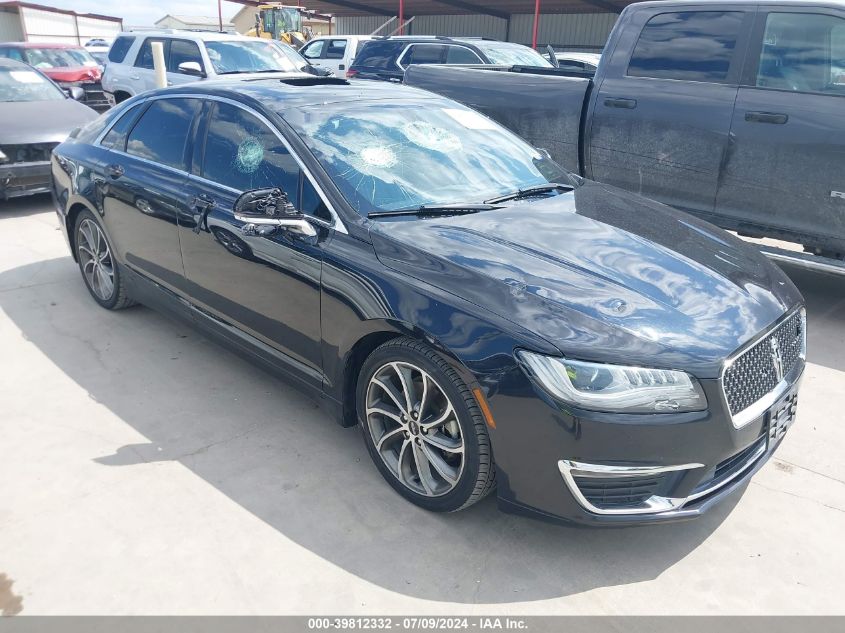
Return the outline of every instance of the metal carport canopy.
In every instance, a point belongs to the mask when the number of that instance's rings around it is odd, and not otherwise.
[[[484,14],[506,19],[513,14],[534,14],[538,4],[542,14],[593,13],[618,13],[631,2],[626,0],[538,0],[468,0],[403,0],[400,4],[400,0],[303,0],[302,4],[308,9],[337,16],[355,16],[372,15],[399,16],[401,3],[403,16]]]

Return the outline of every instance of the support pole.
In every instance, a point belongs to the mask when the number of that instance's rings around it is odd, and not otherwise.
[[[151,44],[155,77],[155,84],[157,88],[163,88],[167,86],[167,82],[166,69],[163,48],[163,43],[159,41],[154,41]]]
[[[537,48],[538,31],[540,8],[541,0],[535,0],[535,7],[533,27],[532,40],[532,48]]]
[[[218,13],[219,31],[223,33],[222,11],[222,0],[218,0]]]
[[[399,0],[399,35],[404,35],[404,0]]]

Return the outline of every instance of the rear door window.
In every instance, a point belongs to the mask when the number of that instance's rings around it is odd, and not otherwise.
[[[392,64],[392,61],[401,49],[401,42],[393,41],[384,41],[372,40],[365,43],[363,47],[358,53],[355,60],[355,65],[360,67],[385,68]]]
[[[135,41],[135,37],[121,36],[115,40],[110,49],[108,55],[108,61],[115,63],[119,63],[123,62],[130,48]]]
[[[184,171],[188,171],[187,148],[194,118],[199,115],[200,101],[196,99],[158,99],[152,103],[132,130],[127,139],[126,152],[133,155],[164,165]]]
[[[765,32],[756,82],[756,86],[792,91],[836,94],[845,95],[845,20],[836,16],[820,14],[789,13],[771,13],[767,16]]]
[[[436,64],[443,63],[445,48],[443,45],[428,44],[415,44],[410,46],[402,56],[399,61],[400,66],[405,67],[412,64]]]
[[[150,69],[154,69],[151,44],[156,41],[161,42],[165,45],[164,55],[166,60],[168,55],[167,46],[167,41],[159,38],[147,38],[142,45],[136,61],[135,66],[141,68]]]
[[[633,53],[628,69],[629,76],[682,80],[717,83],[726,82],[734,55],[744,15],[741,11],[692,11],[664,13],[652,17],[644,27]]]

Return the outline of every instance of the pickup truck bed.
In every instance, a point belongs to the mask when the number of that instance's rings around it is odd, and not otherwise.
[[[405,75],[405,84],[432,91],[465,104],[489,116],[537,147],[547,149],[555,161],[573,173],[581,173],[580,137],[582,120],[592,81],[587,78],[582,78],[532,74],[495,68],[482,69],[447,66],[410,65]]]

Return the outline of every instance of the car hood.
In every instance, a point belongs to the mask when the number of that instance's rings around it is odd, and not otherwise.
[[[753,247],[718,228],[654,202],[608,186],[588,182],[573,191],[554,197],[515,203],[502,209],[461,216],[372,221],[370,232],[379,259],[389,267],[458,295],[531,331],[573,358],[684,369],[702,378],[718,377],[723,359],[803,300],[791,281]]]
[[[0,138],[3,144],[11,145],[54,142],[59,143],[65,140],[72,130],[97,118],[98,114],[87,106],[72,99],[29,102],[0,102]]]
[[[99,67],[85,66],[77,67],[56,67],[49,69],[38,69],[56,82],[72,82],[99,81],[101,78],[101,72]]]

